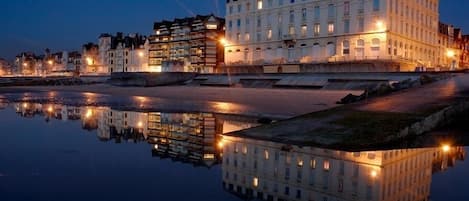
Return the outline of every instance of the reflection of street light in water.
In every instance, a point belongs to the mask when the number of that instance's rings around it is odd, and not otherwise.
[[[446,153],[450,151],[451,150],[451,146],[446,144],[441,146],[442,151]]]
[[[53,112],[53,107],[51,106],[49,106],[47,110],[50,114],[51,113]]]
[[[85,115],[85,119],[86,117],[87,119],[91,117],[92,117],[93,113],[94,112],[90,109],[88,109]]]

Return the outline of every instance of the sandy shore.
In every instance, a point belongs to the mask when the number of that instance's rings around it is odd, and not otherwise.
[[[297,115],[326,109],[337,106],[336,102],[349,93],[360,95],[361,91],[339,91],[317,90],[276,89],[237,88],[207,87],[171,86],[147,88],[131,87],[118,87],[102,84],[97,85],[61,86],[43,86],[5,87],[0,88],[0,93],[30,92],[41,91],[76,92],[83,92],[96,93],[117,96],[136,96],[153,97],[167,99],[192,101],[215,101],[233,103],[244,105],[253,108],[258,108],[259,112],[272,111],[287,115]]]

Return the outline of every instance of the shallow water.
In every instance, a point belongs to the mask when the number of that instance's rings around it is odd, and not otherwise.
[[[70,106],[45,102],[41,104],[23,100],[19,102],[3,104],[4,109],[0,110],[0,201],[29,200],[222,200],[237,200],[261,198],[268,200],[418,200],[429,198],[434,201],[454,200],[469,201],[469,193],[465,191],[469,183],[469,163],[464,161],[468,148],[463,146],[435,147],[417,147],[405,149],[378,150],[358,152],[350,152],[309,147],[300,147],[270,142],[223,136],[219,134],[257,126],[257,117],[242,116],[202,112],[135,111],[96,105],[82,106]]]

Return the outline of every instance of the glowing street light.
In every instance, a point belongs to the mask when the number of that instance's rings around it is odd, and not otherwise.
[[[53,112],[53,107],[51,106],[49,106],[47,110],[50,114],[51,113]]]
[[[90,109],[88,109],[85,115],[85,118],[88,119],[93,115],[93,111]]]
[[[51,60],[49,60],[48,63],[49,65],[53,65],[53,61]]]
[[[452,58],[454,57],[456,53],[452,50],[447,50],[446,55],[447,57]]]
[[[378,20],[377,22],[376,20],[376,27],[378,31],[384,31],[385,29],[385,25],[383,21],[382,20]]]
[[[144,54],[141,50],[138,54],[139,57],[142,58],[144,57]]]
[[[92,65],[93,63],[93,59],[89,57],[86,57],[86,60],[88,65]]]
[[[28,67],[28,65],[25,61],[23,64],[24,67]]]
[[[225,38],[221,38],[219,41],[221,45],[222,44],[224,46],[228,46],[229,44],[229,43]]]
[[[444,145],[442,145],[441,150],[442,148],[443,152],[447,153],[448,152],[451,150],[451,146],[446,144]]]
[[[378,174],[376,170],[372,170],[370,173],[370,175],[372,178],[376,178]]]

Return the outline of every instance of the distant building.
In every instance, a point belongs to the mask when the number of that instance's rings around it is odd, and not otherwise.
[[[109,69],[109,73],[116,72],[142,72],[149,71],[148,66],[148,59],[149,43],[146,37],[138,34],[130,34],[127,36],[123,36],[123,33],[118,32],[115,37],[108,34],[105,34],[106,37],[102,38],[103,44],[107,44],[109,37],[111,40],[110,46],[107,52],[107,56],[105,57]]]
[[[469,68],[469,35],[463,35],[461,41],[460,48],[462,51],[461,58],[461,62],[460,66],[464,67],[465,68]]]
[[[80,74],[94,74],[107,73],[108,71],[100,61],[99,46],[96,44],[92,43],[88,43],[88,44],[83,45],[82,57],[83,65],[80,66]]]
[[[181,71],[179,67],[181,62],[183,63],[183,71],[188,72],[194,72],[211,73],[216,71],[216,67],[224,62],[223,46],[218,42],[224,35],[224,27],[225,23],[224,19],[211,15],[199,16],[180,19],[175,19],[172,21],[165,21],[155,22],[154,27],[154,35],[150,35],[149,68],[153,71],[161,72],[162,71]],[[172,69],[171,66],[177,67],[177,69]],[[163,65],[167,67],[164,70]],[[176,64],[171,64],[173,62]]]
[[[12,73],[12,69],[10,63],[5,60],[1,58],[0,59],[0,76],[11,75]]]
[[[437,65],[438,40],[439,0],[404,1],[400,0],[337,0],[333,1],[303,0],[227,0],[226,9],[226,38],[228,43],[225,49],[225,59],[226,65],[265,65],[288,64],[309,64],[363,61],[380,61],[398,63],[401,71],[414,71],[416,66],[423,66],[432,67]]]
[[[45,57],[44,55],[40,56],[36,56],[34,53],[30,52],[24,52],[16,56],[14,66],[13,73],[17,75],[28,76],[42,76],[46,74],[47,70],[43,64],[43,61]]]

